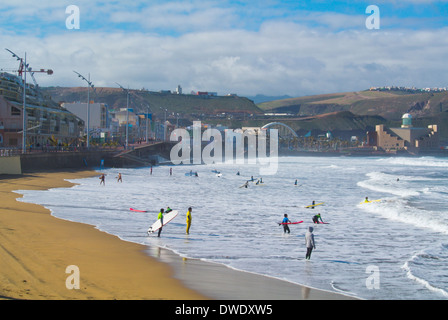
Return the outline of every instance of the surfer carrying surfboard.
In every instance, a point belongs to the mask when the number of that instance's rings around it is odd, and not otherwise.
[[[290,231],[289,226],[288,227],[287,223],[291,223],[291,221],[289,219],[287,214],[284,214],[284,217],[282,221],[283,226],[284,230],[284,233],[288,233],[289,235]]]
[[[163,216],[164,210],[162,207],[158,215],[158,219],[159,219],[161,223],[162,224],[160,225],[163,226]],[[159,238],[162,230],[162,228],[163,227],[161,227],[160,227],[159,231],[158,232],[158,236]]]

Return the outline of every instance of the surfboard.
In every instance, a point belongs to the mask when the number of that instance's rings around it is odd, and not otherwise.
[[[307,208],[311,208],[317,206],[325,204],[324,203],[323,201],[322,203],[318,203],[306,206],[304,207]]]
[[[376,202],[380,202],[383,200],[379,199],[378,200],[374,200],[364,201],[359,204],[362,204],[371,203]]]
[[[197,176],[197,172],[192,172],[190,173],[185,173],[185,176],[190,176],[194,177]]]
[[[162,226],[161,221],[160,219],[159,219],[150,226],[147,232],[150,234],[160,229],[160,228],[164,226],[174,219],[178,214],[178,212],[177,210],[173,210],[163,216],[163,226]]]
[[[137,212],[145,213],[149,211],[140,210],[132,208],[130,208],[130,211]]]
[[[299,221],[297,222],[283,223],[277,223],[280,225],[284,225],[295,224],[299,224],[305,222],[303,221]]]

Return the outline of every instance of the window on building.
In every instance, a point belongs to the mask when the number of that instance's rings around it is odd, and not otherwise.
[[[11,109],[11,116],[20,116],[21,114],[21,110],[16,107],[12,106]]]

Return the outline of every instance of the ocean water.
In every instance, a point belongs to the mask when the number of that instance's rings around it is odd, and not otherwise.
[[[279,159],[278,174],[262,177],[264,184],[249,183],[249,188],[240,188],[251,176],[259,178],[258,166],[233,164],[190,166],[154,166],[152,176],[149,168],[127,169],[108,169],[97,171],[106,174],[106,185],[100,185],[98,177],[70,181],[79,184],[71,188],[62,188],[45,191],[17,191],[25,196],[20,201],[40,204],[50,209],[53,215],[63,219],[85,223],[125,240],[154,247],[164,247],[182,256],[220,263],[226,266],[324,290],[341,293],[365,299],[448,299],[448,159],[428,157],[415,158],[341,157],[285,157]],[[148,235],[146,231],[155,220],[160,209],[168,206],[179,211],[179,215],[164,227],[160,238],[155,234]],[[309,226],[313,226],[316,245],[310,261],[304,260],[306,251],[304,236]],[[300,224],[290,226],[291,234],[285,234],[279,224],[285,212],[292,221],[305,221]],[[189,206],[193,208],[190,235],[185,234],[185,216]],[[311,216],[319,212],[327,224],[313,225]],[[304,208],[313,201],[325,203],[313,209]],[[130,212],[130,207],[149,211],[145,213]],[[185,176],[191,170],[198,173],[198,177]],[[382,201],[363,204],[365,198]],[[116,179],[119,171],[124,181],[120,184]],[[212,170],[219,170],[223,175],[219,177]],[[171,167],[174,175],[168,174]]]

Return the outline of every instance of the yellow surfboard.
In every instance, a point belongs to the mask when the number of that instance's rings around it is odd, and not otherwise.
[[[321,203],[314,204],[306,206],[304,207],[306,208],[311,208],[319,205],[323,205],[325,203],[323,202]]]
[[[368,203],[379,202],[383,200],[379,199],[378,200],[374,200],[364,201],[359,204],[364,204]]]

